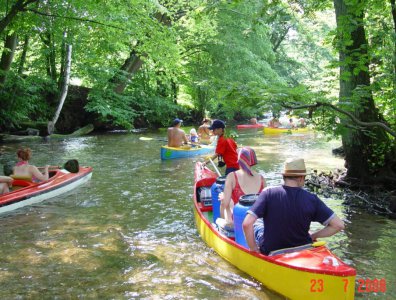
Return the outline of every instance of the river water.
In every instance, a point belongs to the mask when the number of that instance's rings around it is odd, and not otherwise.
[[[16,161],[15,152],[20,146],[30,146],[33,151],[32,163],[39,165],[60,165],[70,158],[77,158],[81,165],[93,166],[94,172],[90,182],[70,193],[0,216],[0,299],[284,299],[223,260],[203,242],[197,233],[192,212],[193,168],[196,158],[166,161],[160,161],[159,150],[163,137],[160,133],[133,134],[129,133],[115,133],[85,137],[26,144],[22,143],[1,145],[0,163]],[[346,223],[345,231],[327,239],[327,245],[342,259],[356,268],[359,279],[386,279],[387,293],[360,292],[356,288],[356,299],[396,299],[396,221],[381,216],[371,215],[359,209],[346,207],[340,198],[322,198]],[[343,166],[343,161],[332,156],[331,149],[340,145],[338,141],[328,141],[315,134],[298,135],[264,136],[261,130],[240,132],[238,144],[253,146],[260,162],[255,168],[266,177],[268,186],[281,183],[280,171],[284,160],[289,157],[304,157],[308,168],[329,171]],[[154,139],[146,141],[139,140],[143,136]]]

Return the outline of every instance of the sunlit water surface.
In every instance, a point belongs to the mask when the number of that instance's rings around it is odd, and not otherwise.
[[[82,165],[93,166],[94,172],[90,182],[68,194],[0,216],[0,299],[97,299],[284,299],[222,259],[203,242],[196,231],[192,210],[193,165],[197,158],[167,161],[160,161],[159,150],[163,137],[155,133],[143,135],[154,139],[147,141],[138,140],[143,134],[123,134],[119,133],[30,144],[2,144],[0,162],[17,161],[14,154],[20,146],[30,146],[33,150],[32,164],[41,165],[60,165],[70,158],[77,158]],[[396,299],[395,281],[396,277],[396,222],[380,216],[375,216],[344,206],[342,199],[322,198],[347,224],[345,231],[327,239],[328,245],[337,255],[357,269],[358,277],[366,279],[385,278],[387,285],[387,294],[356,293],[356,298],[375,299]],[[281,183],[280,171],[284,160],[289,157],[304,157],[309,168],[327,171],[343,167],[343,161],[331,155],[331,149],[341,145],[336,141],[329,142],[319,136],[311,134],[301,135],[264,136],[261,130],[248,130],[239,134],[238,143],[251,146],[256,150],[259,162],[255,169],[264,175],[269,186]]]

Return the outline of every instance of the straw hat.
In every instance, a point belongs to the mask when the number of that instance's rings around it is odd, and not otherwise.
[[[306,169],[304,159],[289,159],[285,162],[284,167],[284,169],[282,173],[283,176],[304,176],[308,174]]]

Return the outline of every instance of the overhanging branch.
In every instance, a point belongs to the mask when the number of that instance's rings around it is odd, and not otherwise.
[[[396,132],[394,131],[385,124],[381,122],[365,122],[361,121],[354,116],[354,115],[349,112],[339,108],[332,104],[324,102],[317,102],[313,104],[310,104],[293,106],[283,103],[282,106],[289,109],[297,109],[312,108],[310,109],[317,108],[322,106],[324,107],[328,107],[338,112],[347,116],[356,124],[365,127],[379,127],[381,128],[391,135],[396,138]]]
[[[89,19],[76,17],[64,16],[59,15],[55,14],[52,14],[41,12],[35,9],[24,9],[27,11],[32,12],[36,14],[49,17],[53,17],[67,19],[75,20],[83,22],[92,23],[120,30],[125,31],[129,31],[125,28],[123,28],[118,26],[107,24],[97,21]]]

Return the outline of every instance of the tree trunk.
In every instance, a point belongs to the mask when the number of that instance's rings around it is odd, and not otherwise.
[[[393,87],[395,90],[396,86],[396,39],[394,39],[393,59]],[[394,31],[395,36],[396,34],[396,5],[395,0],[390,0],[391,4],[391,10],[393,21]]]
[[[55,126],[56,123],[58,119],[63,106],[64,102],[66,98],[69,84],[70,77],[71,61],[72,46],[71,45],[67,45],[66,56],[66,64],[64,77],[64,81],[60,95],[58,108],[54,116],[53,120],[48,123],[48,133],[51,134],[53,133]]]
[[[13,34],[9,35],[7,35],[5,40],[3,53],[2,54],[0,62],[0,85],[2,85],[6,82],[7,72],[10,70],[13,59],[15,52],[16,47],[18,42],[17,38],[17,34],[14,32]]]
[[[46,64],[47,75],[54,81],[56,82],[57,78],[56,63],[56,53],[52,33],[48,32],[39,35],[44,45],[45,56]]]
[[[140,55],[133,49],[130,54],[130,55],[124,63],[120,70],[110,81],[115,84],[114,91],[119,94],[123,93],[128,84],[129,81],[132,77],[141,67],[143,63],[141,57],[147,57],[147,53],[141,53]],[[165,14],[161,13],[156,13],[155,18],[161,23],[167,26],[171,26],[171,21],[169,17]]]
[[[67,32],[66,29],[63,33],[62,43],[61,50],[61,61],[60,70],[59,74],[60,74],[58,81],[58,89],[60,90],[64,82],[65,68],[66,59],[67,51],[67,45],[66,41],[67,37]]]
[[[30,36],[26,35],[24,41],[23,48],[19,64],[18,70],[18,74],[21,75],[23,74],[24,69],[26,61],[26,57],[29,45],[29,37]]]
[[[114,91],[119,94],[123,93],[127,85],[129,80],[132,78],[133,74],[137,72],[141,67],[143,63],[143,62],[140,57],[136,52],[135,50],[132,50],[129,57],[126,60],[120,70],[117,74],[111,81],[115,84]],[[145,53],[144,55],[140,55],[142,56],[146,56]]]
[[[334,0],[334,4],[337,24],[339,57],[340,63],[340,92],[339,97],[340,105],[347,104],[346,106],[355,117],[361,121],[370,122],[380,121],[377,110],[375,106],[370,87],[369,62],[367,49],[368,45],[366,38],[365,29],[363,25],[364,6],[361,0],[357,0],[355,4],[349,4],[344,0]],[[346,129],[342,136],[342,141],[345,154],[345,163],[348,170],[347,177],[351,179],[354,178],[362,182],[369,180],[373,171],[373,163],[376,158],[374,154],[378,149],[378,145],[384,143],[389,145],[389,139],[383,131],[379,129],[373,129],[369,135],[365,134],[361,128],[353,128],[349,121],[345,119],[343,123]]]

